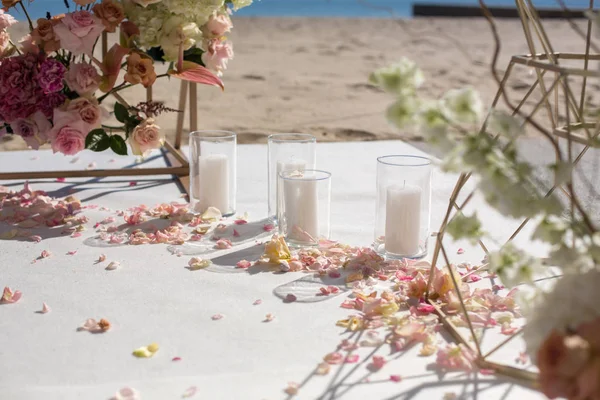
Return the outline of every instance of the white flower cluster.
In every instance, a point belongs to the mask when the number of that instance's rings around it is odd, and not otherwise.
[[[567,274],[560,278],[552,290],[535,296],[533,307],[522,307],[528,322],[524,329],[524,336],[530,356],[535,357],[540,346],[553,330],[565,332],[570,329],[575,329],[581,324],[596,319],[600,317],[600,289],[600,271],[594,269],[584,273]]]
[[[534,276],[544,269],[539,259],[528,256],[525,252],[517,248],[511,243],[507,243],[499,250],[489,254],[489,270],[497,274],[503,283],[509,287],[514,287],[522,283],[527,283],[532,282]]]

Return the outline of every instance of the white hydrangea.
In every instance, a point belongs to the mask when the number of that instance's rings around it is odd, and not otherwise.
[[[417,98],[409,95],[401,97],[387,109],[387,113],[386,115],[389,121],[399,128],[409,125],[414,122],[419,106]]]
[[[497,110],[493,110],[490,115],[487,123],[489,133],[501,135],[511,139],[517,138],[524,133],[524,120],[519,117],[511,115],[503,111]]]
[[[544,269],[543,268],[539,259],[531,257],[521,250],[517,248],[511,243],[508,243],[499,250],[489,254],[489,271],[497,273],[503,283],[509,287],[514,287],[522,283],[531,282],[536,274]]]
[[[236,11],[240,9],[248,6],[252,4],[253,1],[251,0],[232,0],[232,2],[234,6],[234,10],[236,10]]]
[[[200,29],[196,23],[188,21],[185,17],[176,14],[165,21],[162,28],[161,33],[160,45],[164,52],[164,59],[168,61],[173,61],[177,60],[179,53],[179,46],[183,44],[183,49],[187,50],[194,46],[198,40],[201,40],[202,36]]]
[[[554,288],[550,291],[536,296],[532,307],[524,307],[525,315],[528,322],[524,329],[524,337],[529,355],[535,357],[540,346],[550,333],[555,329],[564,332],[568,329],[574,329],[583,323],[591,321],[600,317],[600,275],[600,271],[595,269],[584,273],[567,274],[559,278]]]
[[[424,83],[424,76],[422,72],[414,62],[406,58],[402,58],[398,63],[380,69],[372,73],[369,79],[371,83],[380,87],[387,92],[400,95],[412,94]]]
[[[449,90],[444,96],[442,100],[442,110],[447,119],[454,122],[463,123],[478,123],[482,117],[483,111],[483,104],[478,92],[469,86],[465,88]]]

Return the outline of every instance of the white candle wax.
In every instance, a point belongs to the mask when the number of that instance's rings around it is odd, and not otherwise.
[[[302,171],[306,169],[306,162],[303,160],[295,160],[291,159],[287,161],[278,161],[277,166],[275,182],[276,190],[276,215],[278,219],[280,215],[284,210],[284,205],[282,201],[282,195],[283,195],[281,186],[279,182],[281,177],[279,177],[281,172],[287,172]]]
[[[393,186],[387,187],[386,206],[385,241],[385,250],[389,253],[408,256],[419,254],[420,226],[421,203],[422,191],[420,187],[410,185],[398,186]]]
[[[285,213],[285,218],[289,239],[300,241],[306,242],[309,238],[305,235],[309,234],[312,238],[317,239],[319,235],[318,228],[318,208],[317,185],[317,181],[312,181],[285,179],[283,183],[283,193]]]
[[[196,185],[198,192],[194,191],[198,201],[196,208],[196,212],[203,212],[209,207],[215,207],[219,209],[223,215],[229,211],[229,161],[227,156],[223,154],[214,154],[212,155],[200,156],[198,167],[199,172],[196,181]]]

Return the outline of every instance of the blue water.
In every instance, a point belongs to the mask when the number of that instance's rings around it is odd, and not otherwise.
[[[301,16],[324,17],[411,17],[413,3],[478,5],[477,0],[255,0],[253,5],[238,11],[235,15],[254,16]],[[67,10],[62,0],[38,0],[33,2],[28,6],[28,10],[33,18],[44,17],[47,11],[53,15],[66,12]],[[586,8],[589,4],[589,0],[564,0],[570,8]],[[514,6],[514,0],[486,0],[487,6]],[[558,0],[534,0],[534,4],[539,7],[558,7]],[[13,9],[11,13],[18,19],[24,19],[24,14]]]

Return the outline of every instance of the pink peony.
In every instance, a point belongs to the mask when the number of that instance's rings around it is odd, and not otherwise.
[[[21,118],[14,121],[10,124],[14,134],[16,134],[22,137],[29,147],[36,150],[39,149],[39,146],[47,142],[47,134],[53,126],[44,115],[44,114],[38,111],[29,118],[25,119]]]
[[[159,148],[164,144],[164,138],[161,134],[159,126],[154,124],[154,119],[148,118],[137,126],[129,136],[128,141],[132,149],[134,155],[139,155],[146,156],[151,150]]]
[[[225,14],[212,14],[208,22],[201,28],[205,37],[210,38],[217,38],[221,37],[226,33],[230,31],[233,26],[229,15]]]
[[[59,92],[64,88],[63,79],[66,69],[64,65],[55,59],[49,58],[42,62],[37,78],[39,84],[45,94]]]
[[[75,55],[87,54],[91,55],[94,43],[104,30],[104,26],[101,20],[88,11],[83,10],[66,14],[64,18],[54,27],[54,31],[61,43],[61,47],[71,52]]]
[[[68,86],[71,90],[76,92],[81,96],[89,95],[95,92],[99,87],[101,77],[96,69],[93,65],[86,63],[75,63],[70,65],[69,69],[65,75],[65,80]]]
[[[232,46],[230,42],[223,41],[219,39],[214,39],[209,41],[208,48],[206,52],[202,54],[202,61],[206,68],[215,72],[220,77],[225,69],[226,69],[228,61],[233,58],[234,55]]]
[[[4,10],[0,9],[0,30],[4,30],[13,25],[18,21],[12,16],[4,11]]]
[[[108,115],[107,111],[99,105],[97,99],[89,99],[84,97],[80,97],[68,103],[66,110],[77,112],[82,120],[89,126],[89,131],[101,125],[101,121]]]
[[[54,127],[50,130],[48,134],[54,153],[59,152],[68,155],[72,155],[76,154],[85,148],[85,141],[88,131],[88,125],[80,118],[79,113],[71,111],[67,112],[56,109],[54,112]]]

